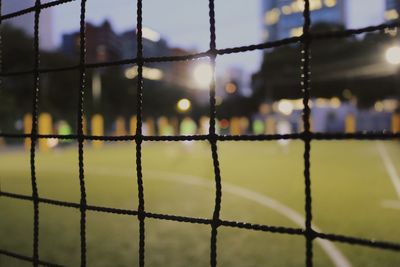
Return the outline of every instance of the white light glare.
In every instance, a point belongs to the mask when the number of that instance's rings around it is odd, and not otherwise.
[[[292,102],[288,100],[280,100],[278,106],[278,110],[285,115],[289,115],[293,112],[294,106]]]
[[[197,84],[197,85],[201,87],[201,89],[208,89],[209,86],[213,78],[213,73],[211,65],[206,63],[201,63],[194,68],[194,72],[193,73],[194,79]]]
[[[386,57],[387,62],[393,65],[397,65],[400,64],[400,47],[398,46],[394,46],[389,48],[388,48],[385,54],[385,59]]]
[[[143,28],[142,29],[142,34],[143,38],[147,39],[154,42],[158,42],[161,38],[160,34],[157,32],[149,28],[145,27]]]
[[[155,68],[153,68],[143,67],[142,74],[143,74],[143,78],[150,80],[161,80],[163,77],[163,71],[159,69]],[[137,75],[137,66],[133,66],[135,67],[130,68],[125,71],[125,77],[129,79],[134,79]]]
[[[191,108],[191,104],[190,100],[189,100],[185,98],[181,99],[177,102],[177,107],[179,111],[183,112],[187,111]]]

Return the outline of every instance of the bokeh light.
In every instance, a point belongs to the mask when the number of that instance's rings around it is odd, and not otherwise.
[[[207,63],[201,63],[196,66],[193,73],[194,79],[197,85],[201,87],[200,89],[208,89],[213,77],[213,71],[211,65]]]

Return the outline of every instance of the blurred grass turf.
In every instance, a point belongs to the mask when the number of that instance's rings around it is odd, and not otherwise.
[[[395,200],[397,196],[380,158],[374,141],[346,141],[334,142],[312,141],[311,168],[314,224],[326,232],[400,242],[400,210],[383,208],[381,204],[383,200]],[[213,170],[210,147],[206,142],[189,143],[143,143],[143,168],[146,211],[206,218],[211,218],[214,205]],[[286,149],[274,142],[218,142],[223,188],[225,182],[239,186],[274,199],[304,215],[303,143],[299,141],[292,141]],[[89,144],[85,145],[85,174],[88,204],[130,209],[136,209],[138,203],[135,166],[135,144],[131,142],[116,143],[94,151]],[[302,236],[292,236],[221,227],[218,232],[218,266],[304,266],[305,241]],[[147,218],[146,223],[146,266],[209,266],[210,226],[164,221]],[[138,223],[135,217],[87,211],[88,266],[133,266],[137,265],[138,237]],[[40,259],[69,266],[79,266],[79,210],[40,204]],[[79,190],[77,148],[74,144],[67,148],[37,155],[37,176],[40,196],[79,203]],[[32,235],[33,211],[31,203],[2,197],[0,201],[0,248],[28,255],[32,253]],[[293,227],[299,227],[277,211],[223,190],[221,219]],[[5,150],[0,153],[0,171],[1,191],[31,195],[29,156],[26,152]],[[400,266],[400,253],[334,243],[354,266]],[[400,145],[395,142],[385,142],[385,146],[400,174]],[[333,266],[330,260],[315,241],[315,266]],[[0,266],[28,266],[32,265],[0,255]],[[210,181],[210,186],[198,186],[186,181],[192,176]],[[170,180],[175,173],[181,180]]]

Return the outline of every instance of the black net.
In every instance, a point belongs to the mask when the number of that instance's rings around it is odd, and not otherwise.
[[[399,139],[400,133],[390,132],[323,133],[312,132],[310,126],[310,83],[311,77],[310,64],[311,44],[314,40],[342,38],[364,33],[396,28],[400,26],[400,21],[361,28],[322,33],[310,33],[310,0],[304,0],[303,23],[303,35],[276,41],[231,48],[217,49],[216,38],[214,0],[209,0],[210,45],[208,51],[184,56],[143,57],[142,20],[142,0],[137,0],[137,57],[118,61],[87,64],[85,59],[86,51],[85,17],[86,11],[86,0],[81,0],[80,25],[80,59],[78,65],[44,69],[40,67],[39,36],[39,24],[41,10],[77,0],[59,0],[42,4],[40,0],[36,0],[35,6],[12,13],[0,16],[0,22],[34,12],[34,69],[13,72],[1,73],[1,77],[16,76],[27,74],[33,74],[32,130],[30,134],[16,134],[0,133],[0,137],[31,140],[30,157],[32,192],[31,196],[0,191],[0,196],[33,202],[34,218],[32,255],[22,255],[0,248],[0,254],[6,256],[29,262],[36,266],[62,266],[62,263],[58,264],[42,261],[39,257],[39,205],[43,204],[67,207],[80,210],[80,232],[81,266],[86,266],[86,211],[92,211],[119,215],[136,216],[139,221],[139,266],[145,266],[145,222],[146,218],[207,225],[211,225],[210,256],[210,266],[217,266],[217,236],[219,227],[229,227],[274,233],[304,236],[306,240],[306,266],[313,266],[313,239],[319,238],[337,242],[389,250],[400,251],[400,244],[343,235],[316,232],[312,227],[312,209],[310,163],[311,140],[378,140]],[[303,96],[303,132],[291,134],[251,135],[220,135],[216,133],[215,61],[217,57],[228,54],[273,48],[296,43],[302,44],[301,89]],[[281,139],[303,140],[304,144],[305,219],[304,228],[293,228],[255,224],[243,222],[229,221],[220,219],[222,188],[217,146],[218,141],[264,141]],[[212,218],[198,218],[175,215],[151,213],[145,210],[142,168],[142,141],[205,141],[210,142],[215,178],[215,204]],[[147,63],[195,60],[199,58],[209,58],[213,71],[214,78],[209,89],[210,121],[208,134],[187,136],[150,136],[142,134],[143,66]],[[84,134],[83,127],[85,79],[87,69],[134,64],[138,69],[137,116],[136,135],[112,136],[96,136]],[[136,141],[136,169],[139,205],[137,210],[130,210],[88,205],[86,196],[83,145],[86,140],[121,141]],[[78,140],[79,177],[80,187],[80,204],[39,197],[35,168],[36,143],[40,139],[51,139],[49,138]],[[79,70],[80,80],[77,114],[77,133],[72,135],[50,135],[38,134],[38,115],[40,74],[44,73],[59,72],[66,70]]]

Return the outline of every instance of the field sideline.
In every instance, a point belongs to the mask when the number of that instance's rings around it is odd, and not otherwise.
[[[400,144],[392,141],[340,141],[334,142],[312,141],[311,168],[313,206],[313,224],[325,232],[396,242],[400,242],[400,200],[396,185],[396,175],[400,173]],[[294,140],[285,148],[274,142],[218,142],[223,188],[221,219],[248,222],[276,226],[299,227],[294,218],[304,218],[303,142]],[[214,206],[213,169],[210,147],[207,142],[187,143],[145,143],[143,147],[143,169],[146,211],[204,218],[211,218]],[[95,150],[85,145],[85,174],[88,204],[136,210],[138,204],[135,165],[135,143],[123,142]],[[223,227],[218,229],[218,266],[304,266],[305,242],[304,237],[267,233]],[[210,226],[146,219],[146,266],[209,266],[209,250]],[[99,213],[88,211],[87,217],[88,266],[135,266],[137,262],[138,238],[138,223],[136,217]],[[79,266],[80,253],[79,240],[79,210],[40,204],[40,259],[68,266]],[[69,201],[79,203],[77,144],[73,144],[67,148],[37,155],[37,174],[40,197]],[[32,237],[33,211],[31,202],[0,197],[0,249],[6,249],[26,255],[32,255]],[[31,195],[29,155],[23,150],[0,150],[0,179],[1,191]],[[400,253],[391,251],[327,242],[352,266],[400,266]],[[314,241],[315,266],[337,266],[319,240]],[[0,255],[0,266],[28,266],[32,265]],[[289,216],[287,209],[294,212]]]

